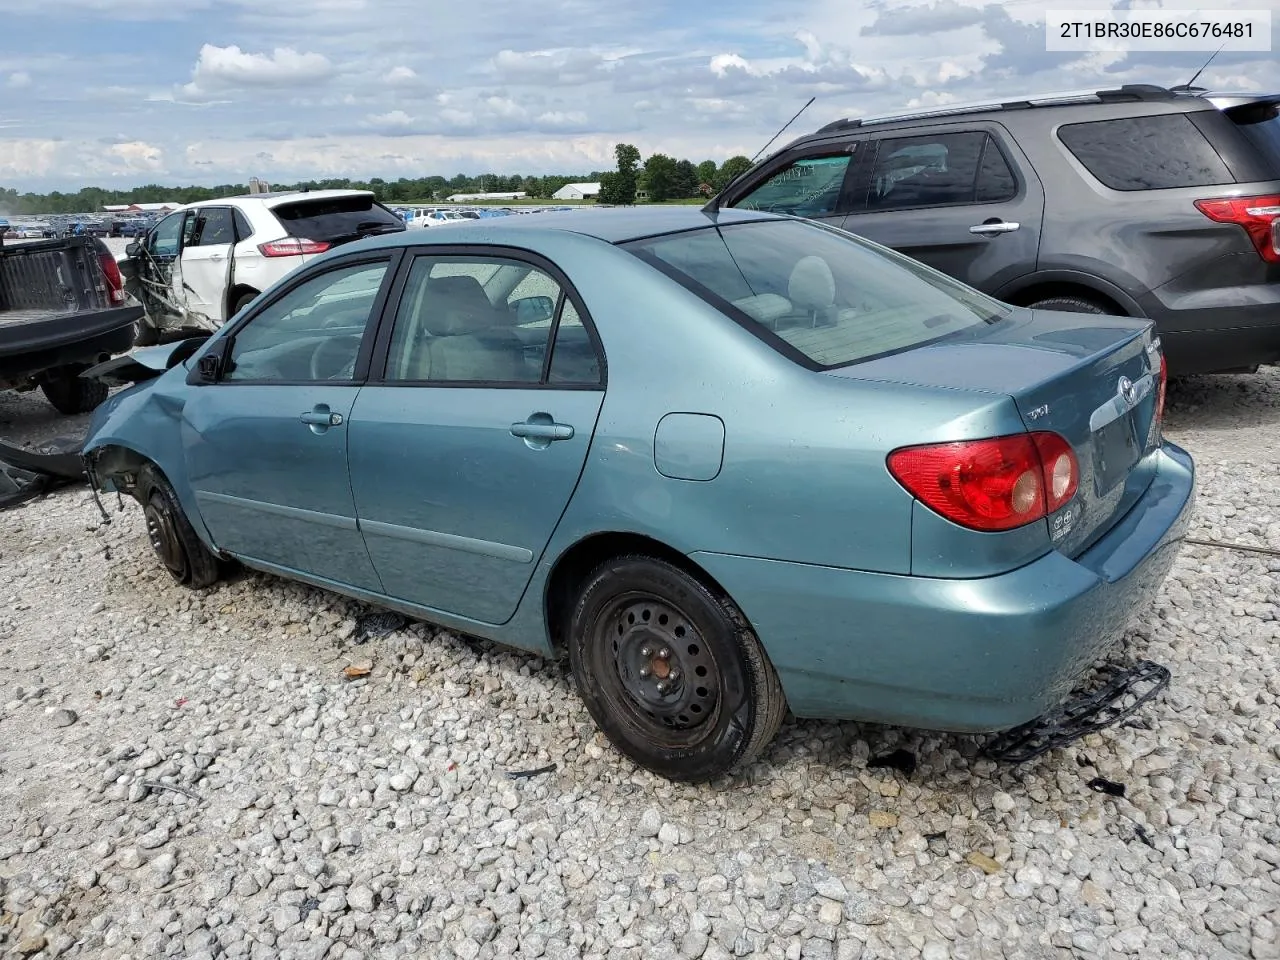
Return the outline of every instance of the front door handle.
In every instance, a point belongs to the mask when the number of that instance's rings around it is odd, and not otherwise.
[[[995,235],[1014,232],[1020,229],[1020,223],[996,220],[970,226],[969,233],[977,235]]]
[[[309,411],[302,412],[299,417],[300,422],[309,425],[315,433],[319,433],[332,426],[340,426],[343,422],[343,415],[331,411],[327,404],[319,404]]]
[[[510,433],[515,437],[526,439],[553,441],[573,439],[575,429],[570,425],[553,422],[531,421],[512,423]]]

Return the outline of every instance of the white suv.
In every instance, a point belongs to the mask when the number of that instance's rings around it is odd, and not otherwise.
[[[218,328],[266,289],[311,258],[335,246],[368,236],[406,230],[405,222],[366,191],[324,190],[320,191],[254,194],[192,203],[160,220],[144,237],[128,246],[121,268],[129,289],[146,307],[145,328],[140,332],[138,344],[156,343],[169,332],[210,331]]]

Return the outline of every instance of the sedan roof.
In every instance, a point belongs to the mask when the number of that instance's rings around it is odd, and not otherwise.
[[[502,237],[512,231],[528,230],[577,233],[615,244],[647,237],[711,226],[753,221],[784,219],[776,215],[733,209],[722,209],[716,214],[704,213],[699,206],[672,206],[589,209],[562,212],[550,211],[533,214],[479,219],[453,225],[441,230],[397,232],[364,241],[364,247],[404,246],[428,244],[502,243]]]

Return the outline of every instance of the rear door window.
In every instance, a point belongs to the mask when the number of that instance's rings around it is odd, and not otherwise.
[[[289,236],[321,242],[336,243],[378,233],[402,231],[406,226],[402,220],[369,196],[354,195],[350,196],[297,200],[275,206],[272,211]]]
[[[1187,115],[1179,113],[1125,118],[1064,125],[1057,130],[1059,139],[1083,166],[1107,188],[1122,191],[1153,190],[1231,184],[1235,179],[1214,147]]]

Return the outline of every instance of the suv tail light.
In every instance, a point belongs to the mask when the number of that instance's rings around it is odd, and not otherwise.
[[[260,244],[257,249],[266,257],[288,257],[323,253],[331,247],[328,242],[316,241],[304,238],[296,238],[290,237]]]
[[[106,282],[108,298],[111,304],[123,304],[126,300],[123,277],[115,257],[108,251],[100,251],[99,256],[99,261]]]
[[[1280,263],[1280,195],[1196,200],[1195,205],[1204,215],[1217,222],[1237,224],[1243,227],[1249,235],[1262,258],[1270,263]]]
[[[890,454],[886,463],[892,475],[914,496],[940,515],[962,526],[981,531],[1008,530],[1041,520],[1074,498],[1079,482],[1079,464],[1068,442],[1056,433],[1038,432],[978,440],[900,448]]]

